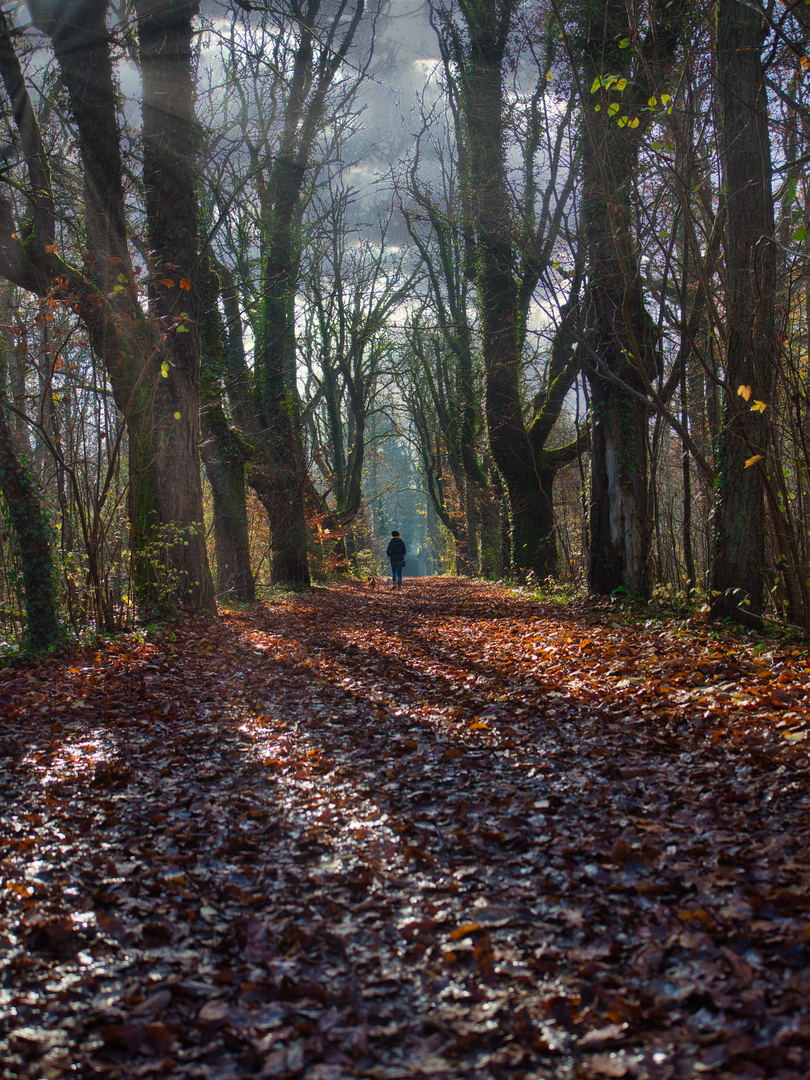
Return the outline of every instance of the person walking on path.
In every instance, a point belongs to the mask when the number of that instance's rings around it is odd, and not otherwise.
[[[389,542],[386,553],[391,562],[392,572],[392,589],[402,589],[402,574],[405,563],[405,557],[407,550],[406,546],[398,531],[395,530],[391,532],[392,538]]]

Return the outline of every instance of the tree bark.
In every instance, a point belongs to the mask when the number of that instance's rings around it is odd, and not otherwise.
[[[592,414],[589,588],[603,596],[620,589],[641,597],[648,593],[647,563],[650,543],[646,387],[657,366],[653,327],[646,311],[639,278],[638,255],[633,228],[632,195],[640,141],[649,123],[648,97],[656,91],[655,76],[676,45],[672,22],[656,22],[658,13],[652,8],[650,24],[636,48],[645,54],[645,63],[630,83],[629,50],[619,46],[627,30],[627,10],[624,0],[585,0],[581,30],[583,49],[583,111],[582,220],[588,271],[586,307]],[[626,73],[624,90],[614,79]]]
[[[53,539],[32,474],[23,467],[15,451],[14,438],[5,414],[6,394],[0,388],[0,490],[6,503],[17,540],[23,572],[26,614],[26,641],[29,648],[35,651],[46,649],[57,642],[59,634],[59,621],[51,547]]]
[[[160,323],[165,335],[160,355],[162,377],[157,381],[149,432],[139,426],[136,449],[144,475],[133,478],[137,551],[141,551],[156,539],[169,559],[171,598],[213,613],[216,608],[203,527],[199,410],[200,340],[197,146],[192,61],[192,21],[198,10],[198,0],[136,0],[143,90],[143,170],[148,238],[152,265],[149,286],[150,312]],[[139,496],[143,481],[147,490],[154,489],[155,510],[148,514]],[[153,593],[151,558],[141,559],[141,573],[149,583],[145,592]]]
[[[212,493],[214,517],[214,535],[217,576],[216,581],[216,594],[219,601],[234,601],[250,604],[255,598],[255,584],[249,557],[250,551],[246,505],[246,471],[244,459],[241,455],[229,459],[225,445],[216,442],[203,416],[203,425],[206,435],[203,451],[205,466]]]
[[[255,583],[251,565],[248,525],[246,476],[248,465],[255,452],[252,440],[230,422],[223,405],[222,377],[238,383],[244,372],[244,359],[241,317],[232,284],[225,272],[221,275],[214,271],[209,252],[204,259],[201,276],[201,368],[200,385],[201,453],[212,494],[216,569],[216,596],[219,601],[252,602],[255,598]],[[223,296],[227,323],[223,318],[218,305],[220,292]]]
[[[262,429],[266,432],[267,461],[250,473],[257,481],[256,491],[269,516],[271,550],[271,581],[277,584],[310,584],[304,494],[306,474],[301,413],[296,381],[295,299],[299,277],[299,254],[297,247],[300,195],[305,173],[305,164],[280,155],[274,163],[262,213],[267,253],[263,273],[264,316],[256,361],[257,409]]]
[[[723,424],[717,453],[718,475],[713,521],[714,527],[711,572],[711,612],[714,617],[727,616],[749,624],[760,625],[764,594],[765,528],[764,478],[759,466],[745,467],[750,458],[767,453],[768,425],[763,413],[751,409],[755,399],[772,405],[775,336],[774,307],[776,270],[771,162],[765,77],[761,54],[766,26],[761,12],[739,0],[717,0],[717,99],[721,161],[727,213],[726,286],[727,332],[725,346],[725,391]],[[741,386],[751,388],[748,402],[738,392]]]
[[[647,450],[646,433],[647,415],[644,405],[605,379],[593,378],[591,382],[593,416],[591,459],[591,499],[589,511],[589,535],[590,539],[588,584],[591,591],[600,595],[609,595],[620,588],[634,595],[646,595],[648,588],[646,563],[649,551],[649,525],[647,505]],[[606,343],[595,335],[595,346]]]

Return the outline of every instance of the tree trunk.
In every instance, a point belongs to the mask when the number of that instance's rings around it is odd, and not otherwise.
[[[248,529],[246,472],[251,455],[251,447],[239,433],[231,429],[219,398],[220,389],[214,373],[208,367],[212,358],[206,350],[201,401],[202,456],[212,493],[217,581],[216,596],[219,601],[228,600],[249,603],[255,599],[255,583],[250,560],[250,546]],[[213,330],[210,311],[203,320],[205,339],[209,338]]]
[[[250,475],[259,477],[257,492],[268,513],[271,545],[271,581],[277,584],[310,584],[304,494],[306,473],[302,426],[296,380],[296,352],[294,310],[299,270],[296,246],[299,197],[304,177],[304,168],[294,161],[279,157],[274,164],[266,207],[263,214],[268,250],[264,270],[264,320],[256,365],[258,409],[268,448],[267,461]]]
[[[711,578],[711,610],[714,617],[726,616],[760,626],[764,592],[765,516],[763,473],[758,466],[746,467],[747,460],[766,453],[769,429],[763,413],[751,410],[755,399],[771,406],[773,381],[775,262],[772,176],[765,77],[761,56],[766,24],[760,12],[739,0],[719,0],[717,7],[717,93],[721,161],[727,213],[726,306],[728,322],[726,343],[724,416],[717,457],[718,475],[713,521],[714,527]],[[739,387],[750,387],[750,401],[739,395]]]
[[[304,510],[303,484],[299,475],[291,470],[283,470],[277,467],[268,469],[255,465],[250,469],[250,482],[267,513],[271,537],[271,583],[282,585],[289,584],[306,585],[310,583],[307,548],[307,534]]]
[[[204,535],[199,443],[200,314],[199,310],[197,168],[192,61],[192,20],[198,9],[197,0],[176,0],[168,5],[157,0],[136,0],[143,85],[144,181],[148,236],[153,269],[149,287],[150,313],[161,322],[165,338],[149,429],[139,425],[135,450],[141,467],[149,471],[144,489],[154,495],[155,511],[145,516],[142,496],[133,502],[139,553],[156,542],[169,561],[163,570],[170,585],[170,598],[213,613],[216,609]],[[162,607],[163,597],[155,593],[152,558],[139,557],[141,598]]]
[[[543,468],[537,468],[541,448],[533,444],[524,420],[520,386],[522,340],[519,325],[526,313],[519,309],[520,289],[513,237],[512,202],[507,174],[503,124],[506,113],[503,72],[509,28],[517,5],[513,0],[494,1],[462,9],[470,41],[466,47],[451,32],[452,57],[461,79],[461,104],[466,122],[462,133],[469,170],[470,210],[475,223],[477,265],[476,280],[481,318],[481,334],[486,386],[485,411],[491,452],[505,485],[513,534],[510,562],[514,571],[532,570],[542,578],[555,571],[557,551],[551,506],[551,488],[544,490]]]
[[[0,487],[16,535],[23,571],[26,614],[26,638],[28,647],[36,651],[48,648],[58,640],[59,624],[51,546],[54,539],[43,511],[33,477],[22,465],[15,451],[14,438],[5,414],[6,395],[0,390]]]
[[[647,416],[644,404],[604,379],[592,379],[591,384],[593,415],[591,461],[590,543],[588,584],[591,591],[600,595],[609,595],[619,588],[633,594],[645,595],[647,591],[646,566],[649,544],[646,471],[647,454],[646,433]]]
[[[495,489],[491,487],[479,503],[481,516],[480,573],[486,580],[497,580],[502,576],[504,568],[501,517],[501,501]]]
[[[219,456],[206,444],[204,454],[206,471],[212,492],[214,516],[214,532],[217,579],[216,595],[219,602],[228,600],[249,603],[255,599],[255,585],[249,558],[250,549],[246,509],[246,488],[245,465],[243,459],[229,460]]]
[[[201,453],[212,494],[216,569],[216,599],[250,603],[255,599],[255,583],[251,565],[248,527],[246,470],[255,450],[252,441],[231,424],[222,402],[223,392],[221,380],[224,373],[229,382],[240,377],[244,360],[242,349],[241,318],[230,280],[224,283],[214,270],[209,252],[202,261],[201,286],[201,372],[200,381]],[[224,298],[227,326],[219,307],[220,293]]]
[[[640,140],[648,123],[643,107],[652,88],[638,75],[629,100],[607,78],[624,72],[629,54],[619,46],[628,24],[625,0],[607,0],[607,4],[586,3],[583,27],[585,92],[595,88],[583,105],[585,124],[582,173],[582,224],[586,242],[588,281],[586,296],[587,341],[591,362],[592,434],[589,574],[589,589],[604,596],[618,589],[643,597],[648,591],[647,564],[649,545],[647,416],[645,372],[653,373],[656,365],[652,327],[642,296],[632,218],[632,194]],[[651,29],[652,51],[666,48],[666,37]],[[623,116],[613,115],[617,104]]]
[[[693,528],[691,459],[687,446],[682,444],[683,512],[683,552],[687,583],[686,591],[697,590],[696,569],[694,555],[692,534]],[[681,368],[680,376],[681,420],[684,430],[689,431],[690,425],[689,402],[689,380],[687,376],[687,351],[682,348],[680,359]],[[683,280],[682,296],[685,299],[688,280],[685,264]]]
[[[556,469],[549,469],[538,462],[538,467],[532,471],[531,480],[527,486],[519,485],[515,478],[509,488],[509,498],[512,532],[513,572],[520,572],[531,568],[541,581],[555,571],[557,555],[556,530],[552,498],[553,485]]]

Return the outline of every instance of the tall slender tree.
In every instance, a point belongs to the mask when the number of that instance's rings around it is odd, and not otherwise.
[[[769,423],[756,403],[771,406],[776,335],[775,318],[776,268],[770,139],[768,126],[767,89],[762,51],[767,25],[763,12],[739,0],[718,0],[716,32],[717,106],[721,166],[726,202],[725,290],[727,319],[725,338],[725,385],[723,426],[717,454],[718,479],[715,503],[711,582],[711,613],[760,624],[764,595],[765,515],[763,469],[751,459],[764,459],[768,443]]]
[[[584,0],[579,31],[582,61],[583,153],[581,191],[581,219],[586,248],[586,344],[589,361],[592,416],[589,587],[597,593],[608,594],[619,588],[641,596],[648,592],[647,560],[650,538],[648,503],[648,392],[659,364],[655,326],[645,307],[634,221],[634,197],[640,145],[652,117],[650,105],[661,93],[661,76],[677,45],[676,22],[662,4],[650,5],[646,27],[631,26],[625,0]]]

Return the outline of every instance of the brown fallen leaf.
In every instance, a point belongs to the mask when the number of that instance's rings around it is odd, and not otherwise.
[[[0,910],[0,966],[4,1010],[21,1020],[0,1046],[4,1069],[19,1080],[38,1080],[77,1067],[89,1076],[262,1075],[340,1080],[361,1070],[370,1078],[519,1073],[570,1061],[582,1076],[660,1077],[669,1072],[727,1072],[737,1080],[762,1080],[771,1066],[788,1080],[810,1073],[810,1037],[803,1013],[810,948],[810,868],[806,856],[808,741],[788,738],[809,727],[807,653],[769,644],[766,659],[730,630],[664,619],[638,623],[593,599],[554,607],[497,586],[433,578],[392,598],[345,581],[201,620],[194,617],[13,669],[0,679],[0,781],[5,892]]]

